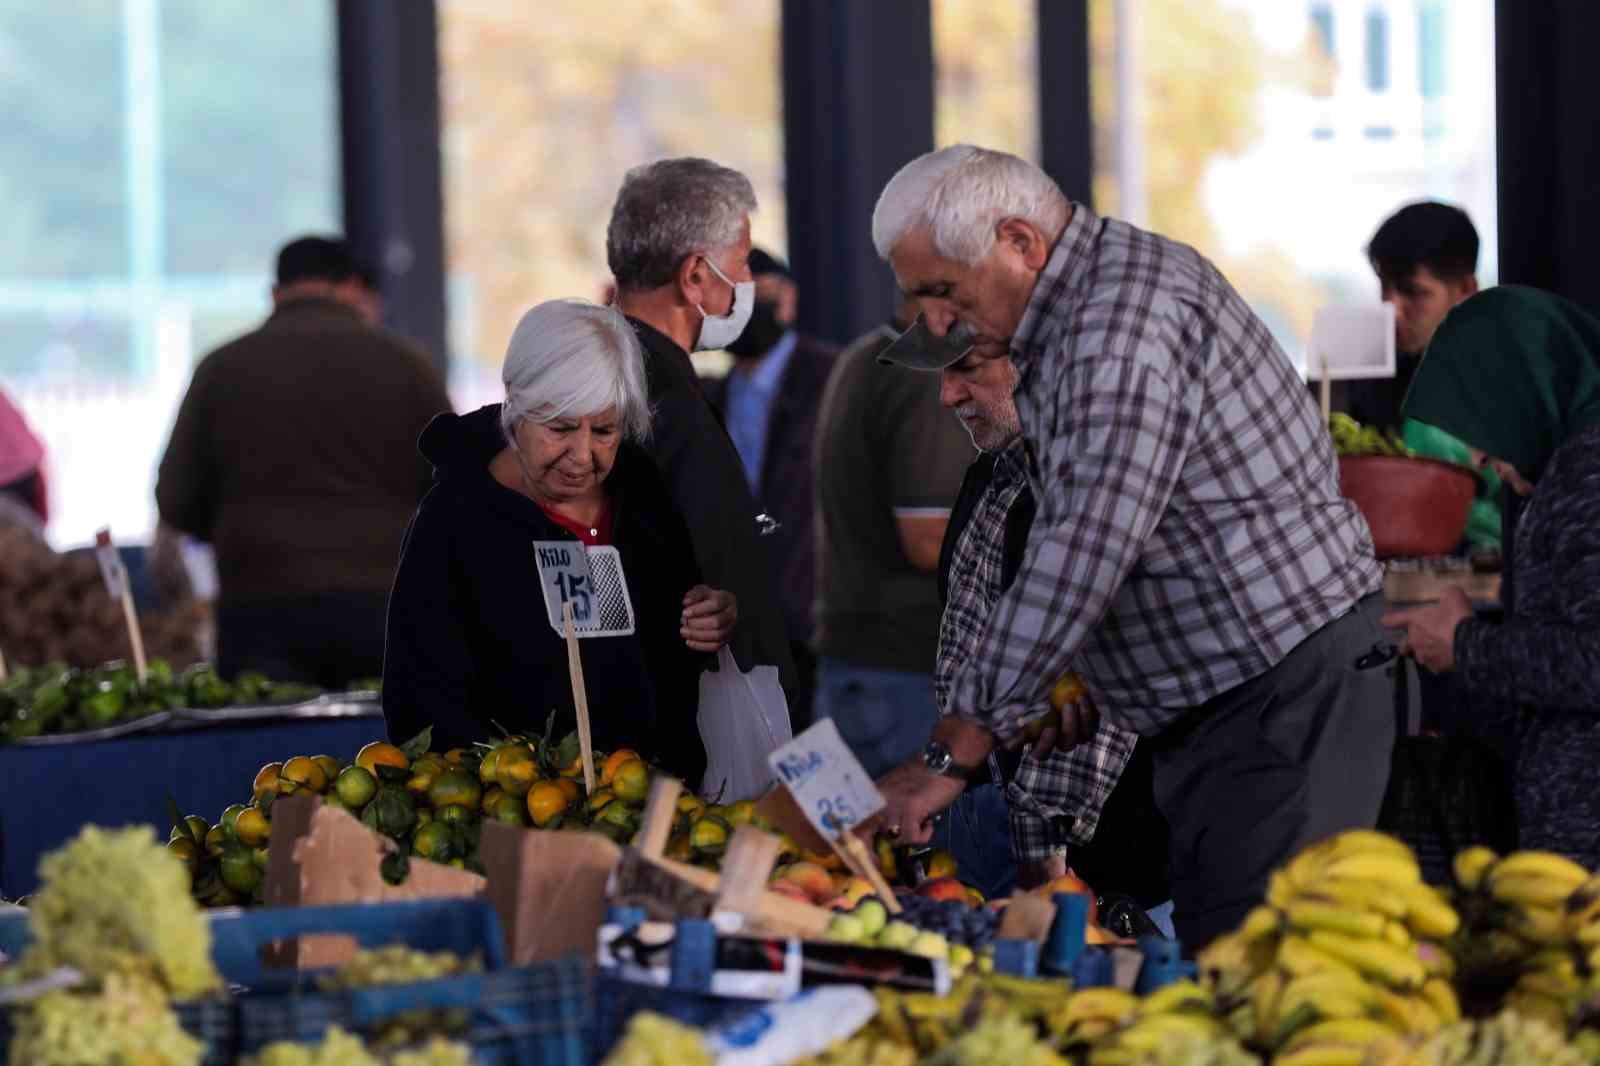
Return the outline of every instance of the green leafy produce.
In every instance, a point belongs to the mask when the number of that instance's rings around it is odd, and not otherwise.
[[[182,1029],[160,986],[144,977],[112,974],[106,978],[98,992],[90,994],[73,991],[49,992],[13,1014],[14,1033],[9,1049],[9,1061],[34,1066],[199,1066],[204,1047]]]
[[[1329,430],[1334,443],[1336,454],[1343,456],[1375,455],[1382,456],[1415,457],[1414,453],[1397,434],[1383,432],[1374,427],[1365,427],[1343,412],[1333,412],[1329,417]]]
[[[189,874],[181,860],[158,843],[147,826],[108,831],[91,825],[61,849],[47,855],[40,863],[42,886],[30,901],[29,920],[34,939],[19,969],[35,976],[65,964],[96,980],[127,976],[153,981],[175,998],[188,999],[220,987],[220,978],[212,962],[210,927],[192,898]]]

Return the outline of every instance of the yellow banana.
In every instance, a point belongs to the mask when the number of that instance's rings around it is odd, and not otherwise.
[[[1274,871],[1269,878],[1265,898],[1268,904],[1280,910],[1286,909],[1288,905],[1296,896],[1296,890],[1283,871]]]
[[[1364,852],[1331,861],[1326,871],[1330,877],[1364,880],[1386,886],[1406,886],[1421,883],[1420,869],[1412,857],[1372,852]]]
[[[1475,891],[1479,889],[1488,873],[1499,861],[1499,856],[1493,850],[1483,846],[1474,846],[1459,852],[1452,861],[1452,872],[1457,883],[1464,890]]]
[[[1563,907],[1563,918],[1565,913],[1565,904],[1575,889],[1568,880],[1540,875],[1522,875],[1500,876],[1497,872],[1489,882],[1490,895],[1497,901],[1523,907]]]
[[[1545,972],[1530,972],[1522,975],[1518,980],[1515,987],[1517,991],[1545,996],[1559,1001],[1566,1002],[1573,1000],[1582,992],[1575,975],[1571,977]]]
[[[1498,863],[1490,873],[1489,880],[1492,888],[1494,882],[1504,877],[1540,877],[1568,884],[1568,893],[1589,881],[1592,875],[1585,867],[1557,853],[1531,850],[1512,853]]]
[[[1564,1000],[1514,988],[1506,997],[1505,1005],[1510,1010],[1529,1018],[1543,1022],[1558,1032],[1564,1032],[1568,1026],[1568,1006]]]
[[[1545,948],[1528,960],[1527,965],[1529,970],[1553,975],[1565,980],[1576,980],[1578,975],[1578,967],[1573,955],[1563,947]]]
[[[1139,1003],[1137,1014],[1141,1016],[1182,1011],[1192,1011],[1209,1012],[1213,1006],[1212,998],[1198,984],[1188,980],[1181,980],[1165,986],[1149,994]]]
[[[1160,1014],[1141,1017],[1117,1034],[1115,1043],[1135,1051],[1152,1052],[1160,1048],[1163,1043],[1174,1036],[1185,1035],[1209,1040],[1221,1034],[1218,1023],[1210,1017],[1196,1014],[1183,1013],[1179,1014]]]
[[[1342,832],[1329,841],[1333,857],[1341,857],[1356,854],[1373,853],[1397,856],[1415,863],[1415,853],[1407,844],[1395,837],[1372,830],[1355,829]]]
[[[1302,1003],[1309,1003],[1330,1016],[1363,1015],[1379,1004],[1382,990],[1368,982],[1352,971],[1330,969],[1294,978],[1285,985],[1281,994],[1279,1012],[1283,1013]],[[1355,1004],[1355,1011],[1323,1010],[1322,1003],[1333,1000],[1346,1001]]]
[[[1406,1034],[1423,1036],[1430,1035],[1443,1027],[1443,1019],[1426,999],[1389,992],[1383,995],[1379,1013],[1394,1027]]]
[[[1276,1025],[1281,997],[1288,980],[1282,970],[1274,968],[1258,976],[1249,988],[1255,1027],[1255,1034],[1258,1040],[1267,1041]]]
[[[1533,944],[1541,946],[1554,946],[1566,942],[1566,929],[1563,911],[1558,906],[1522,906],[1512,911],[1506,927],[1517,936]]]
[[[1406,924],[1418,937],[1444,939],[1451,936],[1460,928],[1460,916],[1452,906],[1439,897],[1431,887],[1424,885],[1403,887],[1395,893],[1406,905]]]
[[[1368,1050],[1364,1046],[1353,1044],[1320,1044],[1298,1048],[1293,1051],[1276,1055],[1272,1059],[1274,1066],[1364,1066]]]
[[[1094,1019],[1106,1019],[1118,1022],[1136,1013],[1140,1001],[1131,993],[1118,988],[1085,988],[1072,993],[1064,1011],[1064,1018],[1070,1022],[1084,1021]]]
[[[1280,912],[1271,906],[1257,906],[1247,915],[1238,932],[1240,937],[1247,943],[1257,941],[1277,933],[1281,926]]]
[[[1387,921],[1383,930],[1383,939],[1393,945],[1405,949],[1411,948],[1414,942],[1411,932],[1405,925],[1397,921]]]
[[[1461,1020],[1459,1001],[1452,985],[1441,979],[1435,978],[1427,981],[1423,986],[1420,993],[1423,998],[1427,1000],[1444,1025],[1451,1025]]]
[[[1333,931],[1360,938],[1374,938],[1382,935],[1386,920],[1382,915],[1373,912],[1344,908],[1308,899],[1301,898],[1291,902],[1285,913],[1290,925],[1302,931],[1321,929]]]
[[[1345,878],[1326,877],[1312,890],[1303,894],[1306,898],[1317,899],[1341,905],[1374,911],[1391,918],[1405,917],[1408,908],[1406,902],[1389,887]]]
[[[1360,970],[1350,963],[1318,947],[1305,937],[1297,935],[1291,935],[1284,938],[1279,950],[1279,963],[1293,976],[1302,976],[1330,970],[1341,971],[1360,978]]]
[[[1453,979],[1456,973],[1456,964],[1454,956],[1440,945],[1430,942],[1421,942],[1415,947],[1415,952],[1430,977],[1438,977],[1448,981]]]
[[[1418,988],[1426,979],[1426,971],[1415,954],[1380,940],[1360,940],[1339,934],[1318,930],[1307,935],[1311,945],[1353,966],[1362,972],[1400,988]]]
[[[1393,1027],[1373,1018],[1348,1018],[1320,1022],[1301,1030],[1292,1037],[1282,1051],[1287,1052],[1307,1046],[1323,1044],[1348,1044],[1363,1048],[1401,1034]],[[1281,1062],[1281,1058],[1274,1058],[1274,1064]]]
[[[1293,858],[1283,870],[1287,882],[1297,891],[1308,891],[1320,880],[1331,853],[1331,846],[1325,842],[1305,849]]]

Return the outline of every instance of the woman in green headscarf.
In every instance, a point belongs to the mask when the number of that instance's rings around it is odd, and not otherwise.
[[[1508,489],[1503,550],[1508,567],[1501,589],[1506,618],[1498,623],[1476,619],[1465,596],[1455,590],[1433,606],[1386,615],[1383,624],[1406,629],[1405,650],[1434,672],[1455,671],[1470,706],[1468,727],[1490,728],[1511,743],[1521,847],[1558,851],[1592,868],[1600,866],[1600,793],[1592,778],[1600,753],[1600,321],[1565,299],[1529,288],[1501,286],[1473,296],[1451,312],[1435,335],[1404,403],[1405,415],[1456,436],[1473,450],[1475,461],[1493,465]]]

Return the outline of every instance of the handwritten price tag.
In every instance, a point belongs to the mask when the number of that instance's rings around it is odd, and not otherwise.
[[[570,602],[573,608],[574,625],[587,626],[594,618],[594,588],[589,559],[583,545],[576,541],[535,541],[533,545],[551,625],[559,633],[564,632],[563,605]]]
[[[808,820],[825,837],[836,838],[863,822],[883,808],[885,802],[870,777],[846,745],[832,719],[824,719],[769,755],[769,764],[778,780],[788,788]]]

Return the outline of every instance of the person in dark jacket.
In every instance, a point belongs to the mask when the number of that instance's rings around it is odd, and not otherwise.
[[[441,377],[423,350],[371,324],[366,272],[344,241],[310,236],[288,243],[279,254],[273,313],[260,328],[211,352],[197,365],[160,466],[156,495],[161,522],[213,546],[218,570],[217,645],[219,668],[226,677],[250,668],[282,680],[339,688],[381,670],[386,602],[406,524],[430,481],[430,471],[416,454],[416,439],[433,416],[452,408]]]
[[[780,602],[796,667],[797,697],[790,708],[798,730],[810,722],[817,661],[811,649],[816,581],[816,547],[813,457],[821,400],[837,356],[837,348],[796,330],[798,288],[785,263],[758,247],[749,256],[756,291],[751,319],[739,337],[726,348],[735,361],[728,375],[707,381],[708,396],[727,426],[743,464],[751,491],[779,524],[770,539],[778,561]]]
[[[705,395],[688,353],[721,349],[737,340],[749,321],[755,301],[750,271],[750,215],[757,207],[754,191],[744,175],[701,158],[662,159],[629,171],[619,191],[607,229],[607,259],[616,284],[616,305],[629,317],[643,345],[653,424],[647,448],[688,526],[699,566],[708,584],[730,591],[739,599],[740,621],[729,648],[743,670],[763,663],[777,667],[789,703],[796,703],[795,671],[775,579],[780,563],[770,541],[783,517],[767,515],[751,494],[740,458],[722,422]]]
[[[641,352],[630,325],[614,310],[570,299],[542,304],[525,314],[512,338],[503,370],[507,400],[465,416],[440,415],[422,435],[421,452],[434,464],[436,481],[410,525],[390,603],[384,675],[385,711],[390,737],[398,743],[431,725],[436,749],[467,745],[506,730],[537,732],[554,710],[560,736],[575,726],[575,714],[564,639],[551,621],[548,602],[582,601],[555,572],[541,572],[535,542],[569,542],[575,550],[610,545],[618,552],[636,622],[633,634],[584,637],[579,642],[595,746],[601,750],[632,747],[686,781],[700,781],[706,758],[696,724],[699,674],[734,627],[738,607],[732,595],[702,585],[688,531],[645,447],[651,420]]]
[[[1436,333],[1405,402],[1405,416],[1451,433],[1473,449],[1476,461],[1493,466],[1509,490],[1504,543],[1507,571],[1502,587],[1503,622],[1478,619],[1464,594],[1450,589],[1436,605],[1386,615],[1384,625],[1405,628],[1404,650],[1433,672],[1454,671],[1468,699],[1469,721],[1460,723],[1498,742],[1512,762],[1520,847],[1560,852],[1588,867],[1600,866],[1600,793],[1593,788],[1593,767],[1600,758],[1600,321],[1562,298],[1528,288],[1501,286],[1476,295],[1452,311]]]

